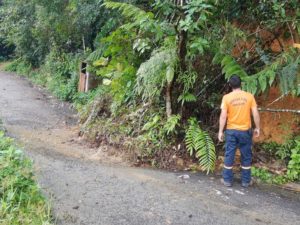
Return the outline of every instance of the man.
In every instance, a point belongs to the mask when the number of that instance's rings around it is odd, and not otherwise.
[[[232,171],[236,149],[239,148],[241,153],[241,165],[242,169],[241,176],[242,187],[248,187],[252,183],[251,180],[252,144],[251,114],[251,111],[253,116],[255,125],[254,133],[255,137],[259,137],[260,133],[260,119],[255,99],[252,94],[241,90],[241,81],[239,77],[234,75],[229,79],[229,84],[232,89],[232,92],[224,96],[222,100],[218,138],[221,143],[224,139],[224,128],[227,120],[227,124],[225,133],[226,137],[225,146],[225,156],[222,183],[228,187],[232,186],[233,178],[233,173]]]

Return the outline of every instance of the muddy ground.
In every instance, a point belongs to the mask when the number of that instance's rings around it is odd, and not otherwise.
[[[247,189],[241,188],[237,179],[233,188],[225,188],[219,182],[219,177],[209,176],[200,173],[194,174],[159,171],[130,167],[119,157],[108,155],[106,145],[96,149],[90,148],[77,137],[76,116],[68,104],[59,102],[43,90],[33,86],[26,80],[12,74],[1,72],[0,77],[0,116],[9,135],[15,137],[27,154],[34,162],[37,173],[38,182],[52,203],[54,216],[56,224],[74,225],[157,225],[172,224],[181,225],[188,224],[192,225],[207,224],[221,225],[244,224],[297,224],[300,220],[300,194],[285,191],[268,186],[258,186]],[[189,179],[179,178],[182,174],[189,174]]]

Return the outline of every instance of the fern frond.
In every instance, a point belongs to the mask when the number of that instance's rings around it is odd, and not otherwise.
[[[97,49],[90,54],[87,58],[86,61],[89,62],[93,62],[99,60],[103,55],[104,50],[102,48],[98,48],[100,49]]]
[[[152,120],[149,121],[144,125],[142,129],[143,131],[147,131],[157,126],[161,118],[159,115],[155,115]]]
[[[300,70],[299,63],[296,61],[285,66],[279,74],[280,80],[280,86],[282,93],[286,95],[287,94],[292,90],[296,90],[298,85],[300,84],[298,82]]]
[[[261,91],[264,92],[266,90],[267,86],[267,76],[260,76],[259,75],[258,80],[260,87]]]
[[[225,74],[225,78],[228,79],[234,74],[240,76],[242,78],[247,77],[248,75],[242,67],[236,62],[234,58],[228,55],[226,55],[221,62],[221,64],[223,68],[222,72]]]
[[[135,22],[139,22],[143,20],[152,19],[154,18],[154,14],[150,12],[146,12],[143,10],[131,4],[118,2],[114,2],[106,0],[103,4],[106,8],[111,9],[116,9],[120,11],[124,17],[134,20]]]
[[[243,83],[243,89],[254,94],[266,91],[274,82],[277,74],[279,78],[279,83],[281,91],[284,95],[291,93],[295,95],[299,95],[300,89],[300,58],[298,54],[292,51],[287,51],[276,57],[278,58],[270,64],[266,65],[262,70],[255,74],[249,75],[246,72],[236,61],[233,57],[229,55],[225,55],[219,52],[215,56],[212,63],[220,63],[222,67],[222,72],[225,76],[226,79],[228,79],[234,74],[240,76]]]
[[[191,72],[193,71],[189,71],[184,73],[179,74],[178,78],[178,82],[182,83],[183,85],[183,93],[188,93],[194,86],[197,79],[198,75],[195,71]]]
[[[199,132],[197,125],[194,118],[190,118],[189,121],[189,125],[187,129],[186,134],[185,141],[187,149],[190,154],[191,157],[194,153],[195,146],[195,142],[194,141],[196,137],[197,139],[197,135]]]
[[[154,97],[159,96],[166,82],[166,71],[169,66],[175,66],[177,60],[176,49],[174,48],[166,49],[162,48],[154,51],[150,59],[142,64],[141,65],[137,72],[137,83],[135,88],[136,94],[141,94],[144,101],[145,101]]]
[[[196,96],[190,93],[185,93],[181,94],[178,98],[178,102],[182,102],[182,104],[183,106],[185,102],[195,102],[197,100]]]
[[[216,159],[216,155],[215,148],[214,144],[211,138],[207,132],[203,131],[202,132],[200,136],[199,134],[198,146],[196,147],[200,149],[199,150],[196,155],[196,156],[199,160],[199,164],[209,173],[209,172],[214,170],[215,163]]]
[[[207,173],[214,170],[216,158],[216,152],[214,144],[211,138],[208,133],[202,130],[199,126],[195,118],[191,118],[189,121],[189,125],[187,129],[186,134],[185,141],[188,152],[192,155],[195,153],[195,157],[198,158],[199,162],[203,169],[207,171]]]
[[[173,132],[173,133],[177,130],[175,130],[177,125],[178,127],[181,117],[180,115],[173,115],[169,117],[167,121],[164,125],[164,129],[165,131],[168,135]]]
[[[224,73],[226,79],[229,79],[232,75],[236,75],[240,76],[241,79],[243,84],[243,90],[244,90],[253,94],[255,94],[259,92],[264,92],[268,87],[272,85],[275,79],[278,68],[279,60],[276,61],[270,65],[266,66],[264,69],[257,73],[256,74],[248,75],[244,69],[237,63],[233,57],[226,55],[221,61],[222,68],[222,73]],[[288,85],[284,83],[283,85]]]

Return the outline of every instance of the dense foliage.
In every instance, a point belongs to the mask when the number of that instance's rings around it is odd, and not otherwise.
[[[163,166],[167,163],[161,158],[187,154],[186,150],[179,144],[185,140],[189,153],[199,159],[204,170],[213,171],[215,160],[215,147],[209,133],[217,128],[218,106],[222,95],[227,91],[226,80],[233,74],[240,75],[243,81],[243,88],[255,94],[265,92],[271,85],[280,84],[283,96],[290,93],[300,96],[299,75],[300,59],[298,50],[292,47],[294,43],[299,42],[300,22],[300,13],[297,0],[286,1],[282,0],[254,0],[250,1],[238,0],[192,0],[112,1],[90,0],[49,1],[25,0],[3,0],[0,15],[1,38],[6,42],[15,46],[15,55],[18,60],[9,69],[28,74],[35,81],[46,86],[62,99],[74,101],[81,115],[83,133],[100,143],[104,142],[117,145],[127,146],[137,159],[151,159],[154,165],[159,164]],[[77,81],[76,72],[79,60],[89,62],[88,70],[99,77],[100,83],[98,89],[85,94],[76,92]],[[193,140],[194,135],[199,139]]]
[[[45,225],[50,224],[51,221],[49,208],[34,179],[33,171],[31,166],[31,162],[23,156],[23,153],[19,150],[15,148],[11,139],[4,137],[3,132],[0,132],[0,209],[0,224],[30,225],[35,224],[41,224]]]

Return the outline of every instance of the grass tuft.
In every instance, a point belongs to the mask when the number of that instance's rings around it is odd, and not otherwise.
[[[50,208],[35,181],[31,161],[24,157],[22,151],[18,150],[13,143],[13,140],[4,136],[4,132],[0,131],[0,225],[51,225],[51,217]]]

